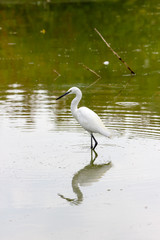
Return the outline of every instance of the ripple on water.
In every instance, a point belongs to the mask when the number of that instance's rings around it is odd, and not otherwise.
[[[14,84],[1,95],[0,116],[4,115],[10,119],[7,124],[13,124],[14,127],[25,129],[35,129],[37,125],[39,126],[41,125],[50,126],[51,123],[53,127],[48,127],[52,130],[63,131],[69,130],[69,131],[81,129],[80,131],[83,131],[79,125],[76,121],[72,116],[70,110],[70,104],[62,106],[57,104],[52,96],[48,96],[48,91],[41,89],[37,89],[33,90],[32,94],[28,94],[22,87],[22,85]],[[105,125],[109,127],[111,130],[126,134],[126,133],[134,137],[160,138],[160,116],[153,112],[149,111],[148,103],[144,102],[124,101],[118,101],[114,105],[102,106],[96,106],[95,111],[102,119]]]

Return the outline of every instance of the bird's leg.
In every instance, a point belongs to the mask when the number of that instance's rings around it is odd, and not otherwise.
[[[98,143],[94,136],[93,135],[92,133],[91,136],[91,146],[92,150],[94,150],[98,144]],[[92,141],[92,137],[94,139],[95,143],[94,147],[93,148]]]
[[[93,149],[93,145],[92,136],[92,132],[91,134],[91,149]]]

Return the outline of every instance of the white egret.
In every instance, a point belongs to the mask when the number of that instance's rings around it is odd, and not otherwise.
[[[67,92],[56,99],[57,100],[69,94],[74,94],[77,96],[72,100],[71,105],[71,111],[73,116],[83,128],[89,132],[91,136],[91,148],[93,151],[96,147],[98,143],[93,134],[94,133],[98,133],[110,138],[111,137],[111,133],[104,125],[100,118],[95,112],[90,109],[86,107],[82,107],[78,108],[78,105],[82,97],[82,93],[80,89],[76,87],[71,87]],[[93,139],[95,143],[94,146],[92,141]]]

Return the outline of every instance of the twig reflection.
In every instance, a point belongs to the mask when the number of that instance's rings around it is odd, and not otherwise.
[[[102,164],[94,164],[94,162],[98,155],[97,154],[95,151],[91,151],[91,159],[90,164],[86,166],[75,174],[72,179],[72,187],[73,191],[76,195],[76,198],[68,198],[61,194],[58,194],[60,197],[75,205],[78,205],[82,203],[83,199],[83,194],[80,188],[80,186],[88,186],[92,185],[92,183],[99,181],[102,177],[112,166],[111,162],[106,163]]]

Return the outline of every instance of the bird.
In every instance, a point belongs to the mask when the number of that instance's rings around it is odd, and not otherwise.
[[[111,139],[112,135],[111,131],[107,128],[105,126],[100,118],[95,112],[90,109],[86,107],[82,107],[78,108],[78,105],[82,97],[82,93],[80,89],[77,87],[71,87],[67,92],[55,99],[58,100],[67,95],[74,94],[76,95],[74,99],[72,100],[71,105],[71,112],[73,116],[82,127],[83,128],[87,131],[88,131],[91,137],[91,149],[94,150],[98,144],[97,140],[96,139],[93,134],[96,133],[98,133]],[[94,139],[94,143],[93,145],[93,141]]]

